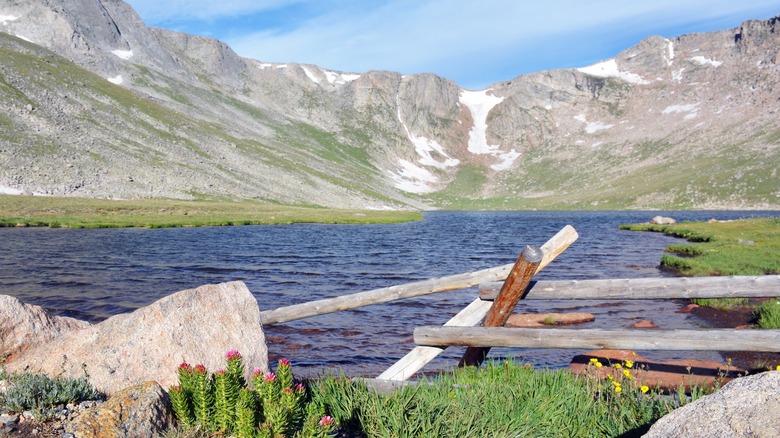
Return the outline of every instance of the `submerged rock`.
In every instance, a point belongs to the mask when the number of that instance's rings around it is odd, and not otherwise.
[[[207,285],[169,295],[148,306],[128,314],[116,315],[90,327],[63,336],[45,345],[30,350],[6,365],[9,371],[22,371],[41,372],[52,376],[59,375],[78,377],[87,374],[91,383],[99,390],[109,394],[132,385],[151,380],[157,381],[165,388],[176,383],[178,365],[184,361],[205,365],[211,371],[225,366],[224,352],[235,348],[243,355],[247,369],[258,368],[268,372],[268,354],[260,319],[258,303],[242,281],[213,285]]]
[[[505,325],[505,326],[510,327],[535,328],[562,325],[577,324],[595,321],[595,317],[593,314],[580,312],[571,312],[569,313],[552,313],[530,314],[514,314],[510,316]]]

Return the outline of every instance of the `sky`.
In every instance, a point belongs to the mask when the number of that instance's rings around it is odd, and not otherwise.
[[[780,14],[780,1],[774,0],[379,0],[125,0],[136,10],[147,25],[218,39],[230,45],[239,55],[264,62],[314,64],[330,70],[358,73],[374,70],[389,70],[405,74],[433,73],[454,81],[464,89],[481,90],[493,84],[525,74],[552,69],[587,66],[611,57],[652,35],[673,37],[688,33],[731,29],[750,19],[766,19]]]

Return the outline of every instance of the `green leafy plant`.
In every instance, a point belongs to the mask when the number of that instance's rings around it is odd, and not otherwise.
[[[276,373],[264,373],[259,368],[253,371],[250,388],[245,380],[243,359],[237,350],[229,350],[226,354],[226,367],[210,375],[203,365],[191,366],[185,362],[178,367],[179,385],[169,387],[169,393],[174,413],[182,430],[202,430],[244,438],[257,437],[290,437],[311,438],[328,436],[336,426],[332,417],[323,416],[323,411],[307,402],[306,388],[300,383],[296,383],[293,377],[290,363],[285,358],[279,361]]]
[[[756,323],[759,328],[766,329],[780,329],[780,301],[776,300],[770,300],[772,301],[767,301],[761,304],[756,311],[757,322]]]
[[[41,411],[47,408],[51,408],[61,404],[73,403],[88,400],[100,399],[104,396],[90,384],[86,377],[72,378],[50,378],[43,374],[22,373],[5,375],[6,379],[12,384],[0,399],[0,404],[13,411],[34,410]]]

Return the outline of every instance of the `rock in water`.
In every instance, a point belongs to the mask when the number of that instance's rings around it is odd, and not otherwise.
[[[675,224],[676,220],[670,217],[658,216],[656,216],[652,218],[651,223],[654,224],[659,224],[664,225]]]
[[[117,437],[123,437],[152,438],[161,436],[169,427],[172,422],[172,411],[167,393],[163,389],[157,382],[149,381],[119,391],[112,396],[104,403],[96,406],[85,411],[65,426],[66,432],[80,438]]]
[[[780,372],[772,371],[735,379],[713,394],[701,398],[683,407],[676,409],[656,422],[644,436],[652,438],[671,437],[706,437],[711,438],[724,437],[776,437],[780,432],[780,418],[777,414],[780,410]]]
[[[225,366],[224,352],[234,348],[242,354],[247,369],[258,368],[268,372],[268,355],[257,302],[243,282],[230,282],[214,285],[207,285],[173,294],[128,314],[116,315],[88,328],[65,335],[45,345],[30,350],[7,365],[9,371],[25,370],[45,373],[52,376],[62,373],[66,376],[79,377],[86,371],[90,381],[97,389],[110,394],[123,388],[149,380],[158,381],[164,388],[177,383],[177,367],[183,361],[205,365],[211,372]]]
[[[31,348],[43,344],[72,331],[90,327],[90,323],[67,317],[51,316],[42,307],[23,303],[15,297],[0,294],[0,357],[6,357],[9,361]]]

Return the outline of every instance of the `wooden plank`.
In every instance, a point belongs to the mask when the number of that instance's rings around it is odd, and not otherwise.
[[[411,351],[379,376],[378,379],[399,380],[407,380],[444,350],[444,347],[430,347],[418,346]],[[568,224],[541,247],[543,258],[536,270],[537,273],[544,268],[577,239],[578,235],[575,229]],[[473,326],[479,324],[492,306],[492,302],[482,300],[477,298],[443,326]]]
[[[780,297],[780,274],[759,276],[679,277],[574,280],[532,281],[524,299],[537,300],[567,299],[623,300],[630,299],[722,298],[741,297]],[[489,282],[480,285],[480,299],[493,300],[502,286],[502,282]]]
[[[618,330],[596,329],[540,329],[493,327],[457,327],[424,326],[414,329],[414,340],[418,345],[443,347],[460,345],[523,348],[598,349],[665,350],[730,351],[759,351],[780,352],[780,330],[709,329],[703,330],[636,330],[624,329]]]
[[[522,252],[504,283],[498,295],[485,318],[483,326],[490,327],[503,327],[522,295],[525,291],[543,257],[542,249],[527,245]],[[478,366],[484,361],[491,347],[468,347],[460,362],[458,367],[469,366]]]

